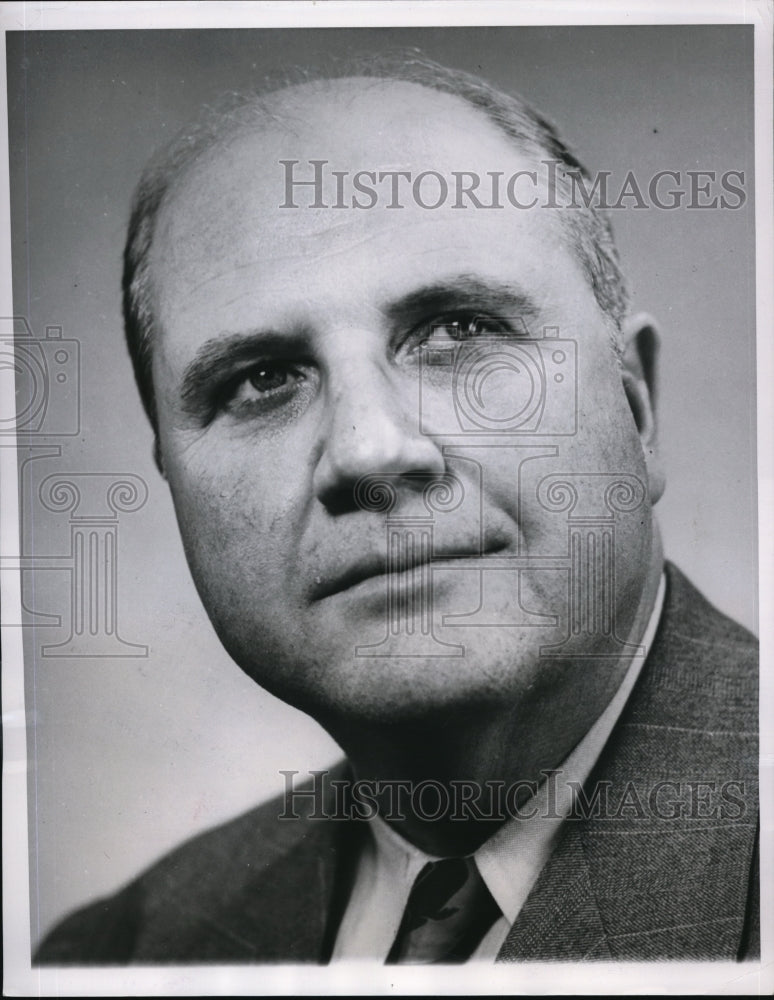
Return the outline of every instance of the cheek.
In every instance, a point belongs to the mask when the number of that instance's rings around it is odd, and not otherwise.
[[[484,489],[493,503],[509,514],[518,527],[522,554],[559,556],[566,551],[569,527],[574,523],[584,522],[615,523],[617,546],[630,551],[649,539],[651,518],[646,466],[640,440],[623,391],[609,382],[595,393],[588,393],[580,400],[576,433],[563,436],[523,436],[519,442],[504,440],[499,449],[480,449],[479,454],[486,457]]]
[[[281,578],[293,556],[294,527],[299,517],[298,500],[301,486],[293,481],[288,471],[278,475],[276,463],[266,463],[244,458],[239,461],[226,461],[222,453],[211,462],[190,459],[184,464],[175,464],[167,473],[185,550],[194,579],[206,604],[237,601],[244,589],[265,591]]]

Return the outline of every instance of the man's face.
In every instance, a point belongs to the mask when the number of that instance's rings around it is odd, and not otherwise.
[[[600,659],[626,641],[651,560],[651,505],[642,448],[604,318],[554,210],[452,208],[424,209],[404,194],[399,210],[384,197],[371,209],[310,208],[311,190],[296,188],[297,209],[285,208],[285,160],[298,160],[297,177],[311,178],[310,159],[328,160],[326,171],[437,170],[511,173],[535,168],[503,135],[458,99],[411,85],[343,81],[326,89],[299,88],[277,103],[275,123],[244,132],[210,153],[187,174],[162,210],[152,252],[158,335],[153,354],[161,453],[194,579],[221,640],[238,664],[266,688],[336,729],[346,718],[392,722],[440,711],[508,703],[516,706],[609,696],[614,658]],[[377,477],[392,490],[392,505],[377,503],[386,496],[366,477]],[[327,180],[325,201],[336,201],[335,184]]]

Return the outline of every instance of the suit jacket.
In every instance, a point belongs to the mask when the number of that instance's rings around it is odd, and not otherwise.
[[[758,954],[757,788],[757,657],[754,637],[714,609],[674,567],[668,565],[666,599],[656,638],[635,688],[586,788],[598,790],[564,825],[560,842],[538,879],[499,952],[498,961],[558,960],[737,959]],[[276,800],[182,845],[116,894],[77,911],[48,934],[35,957],[38,963],[57,964],[327,962],[347,900],[364,823],[311,818],[311,800],[301,820],[278,820],[283,801]]]

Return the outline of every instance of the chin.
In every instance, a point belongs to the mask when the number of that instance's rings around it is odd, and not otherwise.
[[[424,652],[415,646],[407,656],[405,636],[379,637],[369,643],[361,633],[356,654],[351,643],[341,643],[341,636],[316,637],[313,655],[281,667],[282,657],[272,657],[274,668],[267,676],[265,660],[247,673],[274,695],[312,716],[333,734],[351,724],[397,725],[440,723],[460,712],[488,714],[520,703],[535,686],[544,665],[532,636],[490,632],[482,636],[483,629],[442,629],[442,640],[425,644]]]

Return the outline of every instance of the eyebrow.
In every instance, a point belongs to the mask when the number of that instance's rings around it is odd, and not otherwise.
[[[471,274],[460,274],[448,279],[422,287],[408,294],[386,308],[385,312],[393,322],[410,321],[419,314],[435,312],[441,313],[462,308],[496,314],[499,319],[512,319],[527,322],[535,319],[539,313],[537,303],[526,293],[513,284],[481,278]]]
[[[535,318],[539,312],[536,302],[517,287],[508,283],[480,278],[471,274],[461,274],[416,289],[383,307],[383,313],[393,325],[410,324],[427,315],[447,313],[456,309],[494,313],[499,319],[513,319],[524,323]],[[234,333],[222,333],[205,342],[184,370],[181,380],[180,398],[187,409],[196,409],[203,397],[209,395],[211,388],[229,377],[240,364],[255,360],[266,354],[277,356],[309,353],[309,340],[302,329],[297,328],[289,334],[270,329],[257,329]]]

